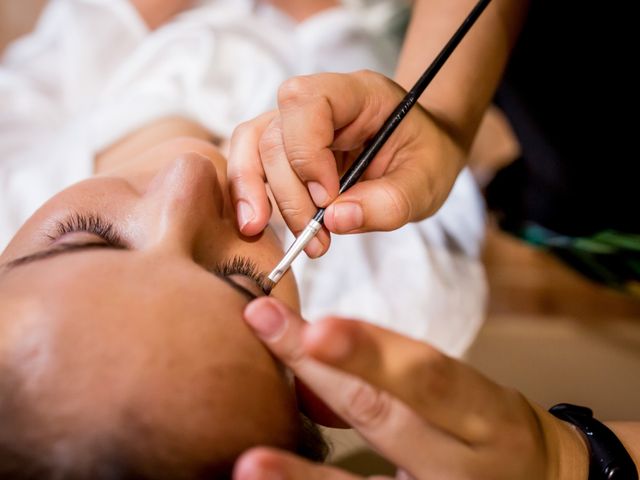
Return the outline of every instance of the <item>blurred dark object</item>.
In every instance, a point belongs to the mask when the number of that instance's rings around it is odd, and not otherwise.
[[[635,193],[637,178],[634,158],[637,154],[635,122],[626,122],[628,109],[633,119],[637,108],[636,77],[631,59],[637,57],[630,6],[586,3],[577,1],[534,0],[529,18],[495,101],[508,118],[521,146],[521,162],[503,172],[498,184],[491,187],[492,207],[503,211],[504,221],[512,225],[531,221],[557,232],[572,236],[586,236],[610,229],[630,233],[640,233],[640,217],[637,213]],[[607,25],[607,35],[601,33]]]
[[[528,20],[496,97],[496,102],[508,119],[521,147],[520,158],[499,172],[486,189],[487,202],[502,228],[548,250],[589,278],[637,295],[640,282],[640,218],[636,193],[638,178],[635,163],[636,148],[634,125],[623,120],[629,116],[625,109],[635,113],[637,107],[635,81],[631,59],[637,56],[629,7],[599,5],[575,1],[534,0]],[[606,35],[600,34],[605,25],[608,29]]]

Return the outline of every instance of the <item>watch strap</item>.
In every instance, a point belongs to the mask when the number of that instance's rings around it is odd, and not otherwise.
[[[592,409],[585,407],[564,403],[553,406],[548,412],[562,420],[572,424],[584,433],[590,453],[589,480],[638,480],[638,471],[631,457],[618,437],[606,426],[593,417]]]

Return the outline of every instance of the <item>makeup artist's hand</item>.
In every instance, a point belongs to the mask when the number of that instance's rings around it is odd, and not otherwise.
[[[324,219],[326,228],[305,249],[312,258],[323,254],[329,247],[329,231],[336,233],[353,233],[394,230],[409,222],[423,219],[434,213],[444,202],[465,160],[467,147],[459,144],[452,135],[419,105],[414,107],[368,168],[360,182],[346,192],[336,202],[340,176],[355,158],[367,140],[374,135],[405,94],[401,87],[382,75],[366,71],[347,74],[318,74],[290,79],[281,86],[278,96],[278,108],[238,127],[232,136],[228,167],[231,195],[236,211],[241,232],[249,236],[258,234],[266,227],[271,212],[265,182],[267,182],[286,223],[294,234],[300,233],[319,207],[328,207]]]
[[[262,298],[251,303],[245,311],[245,318],[268,348],[334,411],[360,432],[371,445],[407,475],[401,478],[429,479],[580,480],[587,479],[588,455],[584,441],[570,426],[531,404],[519,393],[496,384],[462,363],[446,356],[425,344],[362,322],[332,318],[310,325],[273,298]],[[245,453],[236,464],[234,480],[293,479],[352,480],[358,478],[329,466],[315,465],[290,454],[271,449],[257,448]]]

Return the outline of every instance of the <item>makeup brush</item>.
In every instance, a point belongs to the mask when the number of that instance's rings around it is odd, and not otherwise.
[[[339,192],[341,194],[355,184],[363,174],[365,170],[410,110],[415,104],[425,89],[431,82],[475,22],[487,6],[491,0],[480,0],[438,55],[396,108],[390,115],[376,134],[368,143],[365,148],[345,174],[341,177]],[[321,208],[286,252],[283,258],[265,280],[264,290],[267,296],[289,268],[295,259],[322,227],[325,209]]]

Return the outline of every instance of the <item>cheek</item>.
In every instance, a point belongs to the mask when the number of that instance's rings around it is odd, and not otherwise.
[[[0,295],[0,305],[2,305],[0,312],[0,362],[27,368],[32,363],[37,363],[42,357],[42,352],[40,347],[48,343],[43,339],[49,335],[49,325],[46,321],[46,306],[42,300],[28,295],[14,294],[8,291],[8,295]]]

